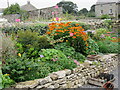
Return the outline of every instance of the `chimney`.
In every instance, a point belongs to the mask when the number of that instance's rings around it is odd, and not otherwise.
[[[30,4],[30,1],[27,1],[27,4]]]

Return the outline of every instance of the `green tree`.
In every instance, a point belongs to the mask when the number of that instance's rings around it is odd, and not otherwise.
[[[63,12],[65,15],[66,11],[68,14],[77,14],[78,10],[77,8],[78,8],[76,4],[70,1],[62,1],[56,4],[58,5],[58,6],[63,8]]]
[[[95,17],[95,5],[92,5],[90,10],[87,15],[89,17]]]
[[[81,9],[78,13],[80,15],[85,15],[86,16],[88,12],[89,11],[85,8]]]
[[[15,3],[17,4],[13,4],[9,7],[4,10],[3,15],[16,14],[20,13],[21,9],[20,11],[20,7],[19,4]]]
[[[28,18],[29,17],[29,13],[28,15],[27,11],[23,10],[21,10],[19,4],[15,3],[17,4],[12,4],[11,6],[7,8],[3,11],[3,15],[15,14],[19,14],[21,19],[24,20]]]

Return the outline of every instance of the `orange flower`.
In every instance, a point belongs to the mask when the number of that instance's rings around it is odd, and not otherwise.
[[[76,36],[71,37],[74,38],[76,38]]]
[[[50,34],[52,32],[47,32],[45,33]]]

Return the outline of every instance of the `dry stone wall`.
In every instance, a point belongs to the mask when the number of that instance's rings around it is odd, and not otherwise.
[[[94,77],[98,75],[103,72],[109,72],[115,68],[116,66],[117,68],[118,60],[118,55],[116,54],[107,54],[109,55],[105,55],[99,56],[99,58],[92,60],[86,60],[85,63],[81,64],[76,68],[72,69],[74,70],[69,70],[67,69],[49,74],[50,75],[44,78],[40,79],[39,79],[23,82],[18,83],[13,87],[16,88],[21,88],[32,89],[36,89],[53,88],[76,88],[80,87],[85,84],[87,84],[88,80],[88,78]],[[95,63],[97,64],[93,64],[93,62],[97,62]],[[97,63],[98,61],[99,63],[98,65]]]

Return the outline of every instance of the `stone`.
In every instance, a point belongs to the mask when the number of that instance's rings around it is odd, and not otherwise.
[[[71,70],[67,69],[63,70],[65,71],[66,75],[70,75],[71,74]]]
[[[53,85],[48,86],[50,87],[46,87],[51,89],[55,88]]]
[[[83,63],[83,64],[85,68],[89,67],[90,65],[90,63],[86,62]]]
[[[51,84],[52,83],[48,83],[43,86],[46,87],[46,88],[50,86]]]
[[[71,78],[75,75],[74,74],[70,74],[72,75],[67,76],[67,79]]]
[[[45,77],[45,79],[47,82],[51,82],[52,80],[50,76],[46,76],[48,77]]]
[[[59,87],[63,88],[67,88],[67,84],[64,84]]]
[[[47,83],[48,81],[45,79],[38,79],[40,85],[43,85]]]
[[[48,75],[51,76],[49,77],[53,80],[57,80],[58,79],[58,75],[53,73]]]
[[[59,84],[55,83],[57,84],[54,84],[55,89],[56,88],[59,88]]]
[[[38,80],[33,80],[31,81],[21,82],[16,85],[15,87],[18,88],[32,88],[36,87],[39,83]]]
[[[66,72],[64,70],[62,71],[54,72],[58,77],[59,79],[65,77],[66,76]]]
[[[40,89],[45,87],[42,85],[35,87],[38,89],[39,88]]]

